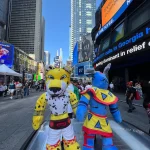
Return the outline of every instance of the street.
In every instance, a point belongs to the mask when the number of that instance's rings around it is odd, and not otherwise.
[[[31,121],[32,121],[32,117],[35,104],[36,101],[38,97],[41,93],[35,93],[30,96],[22,99],[16,99],[10,100],[8,96],[8,98],[5,98],[5,101],[1,101],[2,97],[0,97],[0,150],[19,150],[23,144],[33,131]]]
[[[38,97],[41,93],[33,93],[32,95],[23,99],[16,99],[10,100],[9,97],[4,100],[1,99],[4,99],[0,97],[0,150],[19,150],[28,137],[29,137],[33,130],[31,124],[34,106],[36,101]],[[119,108],[121,112],[123,120],[124,120],[138,127],[143,130],[143,131],[148,132],[148,128],[149,128],[147,115],[145,111],[142,107],[137,106],[135,111],[133,113],[129,113],[127,112],[128,108],[127,104],[121,101],[125,101],[123,95],[118,94],[118,98],[119,97],[121,102],[119,102]],[[46,112],[46,119],[48,116],[49,112]]]

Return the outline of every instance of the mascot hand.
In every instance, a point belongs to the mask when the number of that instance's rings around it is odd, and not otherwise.
[[[87,110],[86,106],[82,105],[79,105],[76,112],[76,119],[81,122],[83,122],[84,121]]]
[[[34,130],[38,130],[40,127],[43,121],[44,117],[45,116],[33,116],[32,125],[32,126]]]
[[[114,113],[113,116],[114,120],[119,123],[123,122],[122,121],[122,118],[120,112],[121,111],[118,111]]]

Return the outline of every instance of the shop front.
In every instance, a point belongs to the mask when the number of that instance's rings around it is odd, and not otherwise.
[[[123,38],[113,45],[103,52],[101,52],[99,56],[94,60],[94,66],[96,70],[103,70],[103,68],[109,63],[113,64],[109,74],[109,78],[110,82],[115,80],[118,84],[121,84],[121,88],[125,88],[125,83],[128,81],[134,80],[143,81],[147,80],[148,82],[150,79],[150,73],[148,69],[150,65],[150,22],[148,22],[137,30],[131,34]]]

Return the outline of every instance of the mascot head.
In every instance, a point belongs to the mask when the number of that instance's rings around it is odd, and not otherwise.
[[[107,77],[108,72],[111,66],[111,64],[108,64],[105,68],[103,72],[104,73],[102,73],[98,71],[94,71],[94,69],[89,69],[87,70],[88,76],[92,76],[92,86],[102,89],[107,89],[109,84]]]
[[[63,95],[66,90],[66,89],[70,82],[71,68],[66,68],[68,67],[62,68],[55,68],[51,66],[49,66],[46,70],[46,89],[48,93],[52,96],[59,96]]]

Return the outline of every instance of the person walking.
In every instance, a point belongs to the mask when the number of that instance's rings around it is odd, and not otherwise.
[[[13,99],[14,94],[15,90],[15,86],[14,81],[11,81],[9,85],[9,91],[11,96],[10,99]]]
[[[137,90],[133,87],[133,83],[132,82],[128,82],[127,84],[126,97],[126,101],[129,106],[129,108],[128,112],[131,113],[132,113],[132,111],[136,109],[133,105],[133,101],[135,97],[136,91]]]
[[[1,82],[0,83],[0,96],[3,96],[4,88]]]
[[[3,85],[4,91],[3,96],[6,97],[8,89],[7,85],[4,83]]]
[[[29,96],[29,86],[28,82],[26,82],[24,88],[24,96]]]
[[[149,120],[149,125],[150,123],[150,80],[147,85],[144,87],[143,88],[144,97],[143,106],[145,109],[147,113]],[[149,136],[150,134],[150,127],[149,129]]]
[[[23,86],[21,82],[19,80],[16,85],[16,99],[18,99],[18,95],[21,95],[21,98],[23,98],[23,95],[22,90]]]
[[[110,87],[110,91],[113,92],[114,88],[114,84],[111,82],[109,86]]]

